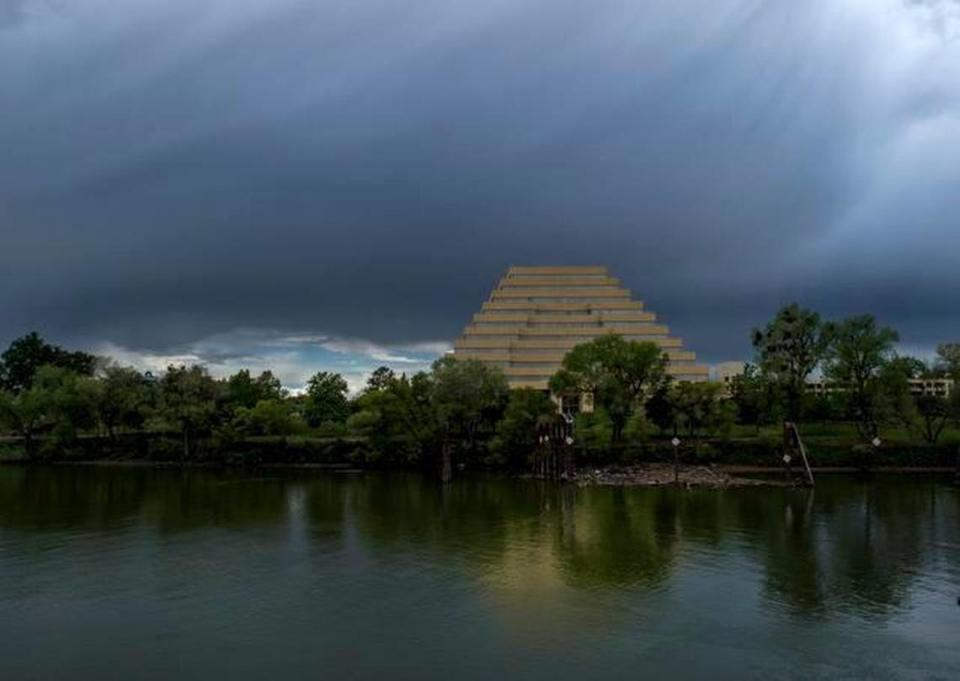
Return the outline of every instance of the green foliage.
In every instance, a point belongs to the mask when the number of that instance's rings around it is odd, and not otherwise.
[[[829,325],[828,332],[831,338],[825,369],[825,373],[832,385],[840,388],[847,401],[850,412],[857,423],[861,434],[867,440],[871,440],[878,435],[880,425],[883,421],[884,405],[898,384],[901,388],[905,383],[910,366],[906,364],[895,371],[883,374],[883,370],[894,358],[894,345],[898,340],[898,333],[891,328],[877,326],[875,318],[871,315],[860,315]]]
[[[830,344],[830,332],[817,313],[793,303],[781,309],[764,329],[753,329],[752,342],[757,353],[759,366],[764,375],[778,385],[783,394],[787,417],[798,422],[802,419],[807,380],[823,359]]]
[[[593,458],[605,454],[610,451],[613,445],[614,433],[614,424],[608,412],[601,406],[593,412],[578,414],[575,421],[576,445],[581,452]]]
[[[350,413],[350,406],[347,396],[348,386],[345,380],[338,374],[330,372],[319,372],[310,378],[308,382],[306,396],[305,415],[307,423],[311,426],[316,427],[326,423],[345,423]]]
[[[269,371],[264,371],[258,377],[253,378],[248,370],[244,369],[229,377],[226,382],[226,401],[232,410],[243,408],[248,409],[255,408],[261,401],[281,401],[286,395],[279,380]]]
[[[736,405],[724,398],[721,384],[702,382],[698,383],[684,382],[671,387],[667,398],[673,410],[676,428],[691,437],[697,437],[703,435],[719,435],[727,438],[736,420]]]
[[[98,387],[94,380],[59,367],[43,366],[35,371],[32,383],[28,388],[17,392],[7,391],[0,392],[0,418],[10,429],[24,437],[30,454],[34,453],[30,446],[35,435],[45,433],[52,435],[57,445],[69,444],[75,440],[81,431],[95,426],[97,422],[96,416]]]
[[[593,393],[596,404],[603,408],[611,420],[614,440],[619,440],[632,413],[668,381],[666,370],[666,356],[656,343],[627,341],[617,335],[609,335],[574,347],[564,358],[562,368],[550,381],[550,388],[556,394],[565,396]]]
[[[431,403],[440,434],[444,441],[457,440],[471,455],[477,455],[479,442],[494,435],[496,424],[502,414],[508,400],[509,390],[506,378],[500,370],[471,359],[463,360],[448,355],[437,360],[432,366],[433,388],[431,394]]]
[[[96,356],[81,352],[69,352],[58,346],[48,344],[34,331],[13,341],[6,351],[0,357],[0,388],[15,393],[28,389],[32,385],[35,374],[40,367],[49,366],[60,368],[81,375],[92,375],[96,365]]]
[[[932,444],[938,441],[949,422],[960,419],[960,399],[933,395],[921,395],[916,398],[915,417],[917,429],[925,441]]]
[[[770,375],[761,371],[757,365],[747,364],[742,374],[734,377],[730,386],[730,396],[737,412],[737,420],[741,423],[754,425],[758,430],[764,425],[772,424],[781,420],[784,414],[785,402],[782,385]]]
[[[885,362],[890,365],[900,374],[909,379],[918,379],[930,376],[934,373],[926,363],[920,359],[908,356],[893,356]]]
[[[931,444],[937,443],[950,422],[960,419],[960,403],[956,391],[949,397],[931,394],[912,395],[907,379],[926,378],[937,375],[937,370],[931,371],[919,360],[908,357],[895,357],[885,363],[878,375],[875,399],[879,405],[879,422],[901,427]]]
[[[432,382],[427,374],[419,373],[410,380],[404,375],[398,378],[394,375],[387,378],[375,389],[369,389],[356,399],[356,411],[346,422],[350,431],[366,438],[367,457],[372,461],[381,462],[414,463],[421,461],[431,448],[435,438],[435,420],[432,412],[431,399]]]
[[[98,396],[97,383],[89,376],[81,376],[70,370],[53,366],[42,366],[35,372],[32,389],[40,391],[45,403],[46,417],[49,421],[57,443],[62,444],[73,442],[79,433],[96,425]]]
[[[804,414],[806,415],[808,422],[818,421],[822,423],[834,421],[842,421],[847,419],[847,401],[843,394],[831,390],[817,393],[808,393],[805,400]],[[776,423],[775,419],[768,423]]]
[[[508,402],[502,418],[496,426],[496,435],[491,445],[491,450],[495,453],[496,461],[517,468],[528,464],[537,444],[538,427],[549,423],[557,417],[557,406],[545,392],[524,388],[511,390]]]
[[[295,415],[290,403],[275,399],[262,399],[251,408],[241,407],[234,418],[232,424],[238,433],[251,436],[282,436],[295,434],[303,430],[303,424]]]
[[[663,433],[675,432],[677,426],[676,415],[670,399],[670,385],[664,385],[653,394],[645,406],[645,417]]]
[[[952,378],[956,381],[960,382],[960,342],[940,344],[937,349],[937,368],[945,375]]]
[[[627,421],[623,433],[623,438],[626,445],[633,446],[639,445],[648,442],[656,430],[655,424],[648,417],[645,409],[641,407],[635,409]]]
[[[184,367],[170,366],[160,381],[160,413],[164,419],[179,430],[183,439],[183,456],[187,459],[190,455],[190,441],[196,434],[210,430],[214,424],[214,418],[217,413],[218,386],[203,367],[196,366]]]
[[[66,452],[91,452],[93,446],[133,455],[165,457],[178,448],[183,459],[206,458],[216,450],[220,461],[250,461],[285,457],[291,434],[335,448],[296,456],[333,457],[350,450],[352,459],[397,464],[425,463],[439,453],[447,471],[455,454],[465,463],[488,463],[523,468],[537,447],[537,426],[556,418],[556,407],[544,391],[509,390],[503,373],[477,361],[443,357],[429,371],[407,377],[382,366],[372,373],[363,392],[351,403],[343,377],[324,371],[313,376],[304,395],[289,396],[270,371],[255,377],[245,370],[217,382],[200,367],[171,367],[159,380],[130,368],[101,364],[93,377],[94,357],[49,346],[33,333],[15,342],[3,356],[0,375],[11,386],[0,391],[0,431],[22,435],[29,455]],[[755,337],[759,362],[729,383],[729,400],[718,384],[670,384],[659,346],[608,336],[572,349],[550,387],[568,398],[591,392],[597,411],[576,417],[576,451],[594,461],[609,460],[610,455],[654,454],[667,440],[652,441],[656,427],[666,436],[730,438],[737,419],[744,425],[737,444],[709,444],[726,457],[744,442],[761,441],[766,448],[779,446],[781,430],[773,425],[796,409],[818,419],[804,427],[812,449],[849,452],[853,432],[868,439],[883,429],[884,441],[907,447],[921,440],[946,447],[960,441],[960,389],[950,398],[912,395],[908,379],[955,374],[960,353],[958,343],[941,346],[937,363],[930,369],[920,360],[893,355],[894,331],[878,327],[871,316],[857,317],[825,325],[816,314],[791,305]],[[821,363],[835,389],[803,395],[799,407],[787,397],[799,376]],[[167,436],[174,429],[183,441],[179,444]],[[55,364],[37,365],[42,357],[54,358]]]
[[[33,454],[32,443],[34,435],[42,428],[45,418],[48,414],[48,396],[40,389],[29,388],[16,393],[9,391],[0,391],[0,423],[24,438],[28,457]]]
[[[368,379],[366,389],[368,391],[384,390],[390,387],[396,379],[396,375],[393,370],[385,366],[381,366],[374,370]]]
[[[118,429],[137,430],[142,428],[146,420],[155,408],[156,402],[151,383],[139,372],[133,368],[108,365],[103,370],[97,383],[97,411],[99,419],[111,438],[115,436]]]

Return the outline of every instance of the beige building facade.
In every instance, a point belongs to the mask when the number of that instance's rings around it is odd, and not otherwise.
[[[472,358],[502,369],[512,388],[527,387],[546,390],[551,376],[560,368],[564,355],[575,346],[608,334],[618,334],[631,341],[651,341],[663,348],[668,357],[668,371],[675,380],[702,381],[708,378],[709,368],[696,363],[696,353],[684,349],[681,339],[671,336],[667,327],[659,323],[655,314],[649,311],[602,266],[511,267],[454,344],[454,356],[461,358]]]
[[[742,361],[729,361],[716,364],[711,373],[711,379],[716,382],[722,384],[724,394],[728,396],[732,394],[732,390],[735,378],[744,374],[746,367],[746,363]]]
[[[907,380],[911,396],[928,396],[948,398],[952,394],[954,387],[954,380],[947,378],[917,378]],[[844,387],[833,384],[822,378],[807,380],[807,391],[819,395],[844,392]]]

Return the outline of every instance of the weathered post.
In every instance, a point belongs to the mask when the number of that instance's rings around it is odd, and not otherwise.
[[[878,458],[879,453],[882,443],[881,439],[876,435],[871,442],[871,444],[873,447],[873,453],[870,458],[871,462],[876,462]]]
[[[576,476],[574,449],[573,451],[574,438],[569,434],[565,437],[564,444],[563,478],[571,480]]]
[[[791,422],[784,422],[784,462],[789,464],[790,458],[789,451],[794,448],[799,452],[804,468],[806,486],[813,487],[815,486],[814,478],[805,447],[795,423]]]
[[[955,470],[954,485],[960,485],[960,444],[958,444],[955,462]]]
[[[546,438],[547,445],[544,451],[545,458],[544,463],[544,477],[549,478],[553,475],[552,467],[553,461],[553,450],[556,445],[553,442],[553,429],[551,428]]]
[[[682,442],[675,436],[671,441],[673,448],[674,477],[674,484],[679,487],[679,446]]]
[[[450,449],[449,440],[445,437],[442,442],[441,461],[441,468],[440,475],[442,483],[448,483],[452,478],[452,459]]]
[[[543,466],[544,464],[544,430],[542,425],[537,427],[537,445],[534,454],[533,473],[535,477],[542,478],[544,474]]]
[[[573,447],[574,443],[574,428],[575,420],[572,414],[564,413],[561,427],[563,438],[563,444],[562,477],[569,480],[574,479],[576,473],[575,464],[575,455]]]

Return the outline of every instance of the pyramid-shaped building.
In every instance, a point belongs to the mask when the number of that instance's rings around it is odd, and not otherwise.
[[[695,352],[683,349],[681,339],[670,336],[667,327],[657,322],[655,313],[643,309],[643,303],[632,299],[629,291],[602,266],[523,266],[510,268],[454,345],[455,357],[476,359],[502,369],[512,388],[527,387],[546,390],[551,376],[560,368],[564,355],[575,346],[606,334],[619,334],[628,340],[653,341],[662,347],[668,356],[668,372],[677,381],[706,381],[709,368],[696,364]]]

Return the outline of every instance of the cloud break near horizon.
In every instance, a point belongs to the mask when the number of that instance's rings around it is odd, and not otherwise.
[[[97,350],[146,368],[173,359],[205,362],[217,371],[272,367],[293,388],[318,369],[340,370],[356,385],[378,363],[409,371],[424,367],[456,336],[509,264],[606,264],[707,362],[750,356],[748,332],[791,299],[834,317],[870,311],[900,331],[904,345],[922,351],[960,335],[960,3],[955,0],[813,0],[798,3],[728,0],[653,3],[552,0],[328,0],[163,0],[0,0],[0,343],[34,328],[58,343]]]

